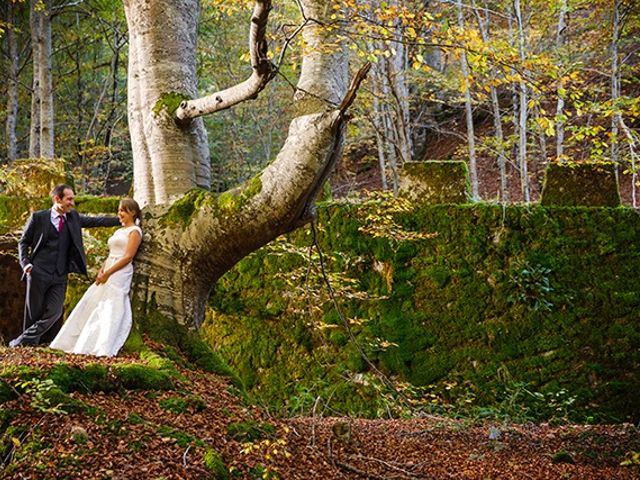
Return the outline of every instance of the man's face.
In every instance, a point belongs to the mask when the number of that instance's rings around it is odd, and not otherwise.
[[[68,213],[73,209],[74,205],[74,193],[72,189],[64,189],[62,198],[54,195],[54,207],[60,214],[64,214]]]

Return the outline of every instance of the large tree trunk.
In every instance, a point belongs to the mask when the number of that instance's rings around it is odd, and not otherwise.
[[[6,129],[7,159],[10,161],[17,159],[17,146],[16,127],[18,111],[18,58],[17,37],[15,33],[15,20],[14,9],[16,8],[12,2],[7,3],[7,21],[10,25],[6,32],[7,40],[7,48],[9,60],[7,93],[6,116]]]
[[[175,122],[171,114],[153,115],[152,110],[158,99],[168,92],[188,92],[190,97],[195,95],[195,65],[193,57],[197,18],[196,1],[189,0],[176,7],[157,0],[152,0],[144,5],[132,0],[125,3],[130,30],[130,116],[136,176],[135,197],[145,204],[145,240],[136,265],[136,280],[134,286],[134,306],[137,320],[152,317],[157,313],[194,329],[202,323],[207,298],[217,279],[243,257],[280,235],[312,219],[314,198],[340,154],[345,121],[343,100],[348,84],[347,53],[342,46],[329,52],[325,45],[336,41],[318,22],[309,21],[303,31],[306,48],[297,91],[294,98],[297,115],[291,123],[287,140],[274,161],[260,174],[234,190],[217,195],[205,190],[193,190],[171,205],[170,197],[183,194],[199,184],[208,184],[207,153],[202,143],[207,139],[197,118],[186,124]],[[305,17],[324,22],[331,14],[330,3],[319,0],[302,0]],[[179,107],[186,112],[192,112],[190,101]],[[173,178],[182,173],[184,178]]]
[[[199,4],[197,0],[186,0],[178,2],[162,0],[152,0],[146,1],[124,0],[125,12],[129,29],[128,113],[134,164],[134,193],[141,206],[163,204],[195,187],[209,188],[209,152],[206,132],[201,119],[196,119],[185,126],[178,125],[173,115],[182,99],[195,97],[197,93],[196,60],[197,21],[199,13]]]

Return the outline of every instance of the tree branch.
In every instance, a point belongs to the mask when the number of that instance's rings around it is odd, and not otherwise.
[[[276,75],[276,69],[272,63],[267,57],[266,29],[269,13],[271,9],[271,0],[256,0],[252,14],[249,39],[252,74],[248,79],[239,84],[208,96],[197,99],[182,102],[176,112],[176,117],[180,120],[185,121],[226,109],[247,100],[256,98],[259,92],[263,90],[268,83]]]
[[[366,77],[371,67],[371,63],[367,62],[364,66],[360,68],[352,80],[348,90],[338,109],[343,115],[353,102],[355,100],[357,92],[362,82]]]

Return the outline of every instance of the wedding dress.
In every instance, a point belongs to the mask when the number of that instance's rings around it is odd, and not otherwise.
[[[129,334],[132,323],[132,317],[130,301],[128,296],[133,274],[133,267],[131,262],[111,275],[105,283],[101,284],[94,283],[90,286],[69,316],[56,337],[50,345],[51,348],[63,350],[69,353],[88,354],[99,356],[115,356],[123,345]],[[106,270],[124,255],[130,233],[135,229],[142,235],[141,227],[135,226],[119,228],[108,240],[109,254],[105,264]]]

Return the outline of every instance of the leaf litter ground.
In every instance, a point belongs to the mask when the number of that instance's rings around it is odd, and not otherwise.
[[[219,478],[206,465],[208,452],[216,451],[231,471],[229,478],[342,479],[640,479],[640,465],[620,465],[640,450],[640,433],[634,425],[568,425],[481,423],[436,416],[404,420],[311,417],[273,418],[257,407],[246,405],[224,377],[178,366],[181,377],[175,390],[164,391],[120,390],[114,392],[72,393],[72,397],[89,407],[73,414],[45,413],[34,407],[25,395],[1,405],[1,409],[15,411],[10,426],[23,426],[22,433],[13,438],[5,432],[2,479],[193,479]],[[63,356],[46,349],[19,348],[11,350],[0,348],[1,368],[28,366],[45,369],[61,362],[80,367],[97,362],[109,368],[119,364],[142,363],[139,358],[125,355],[111,359],[72,355]],[[248,423],[274,425],[274,433],[250,440],[230,434],[230,424]],[[170,407],[176,398],[198,399],[184,410]]]

